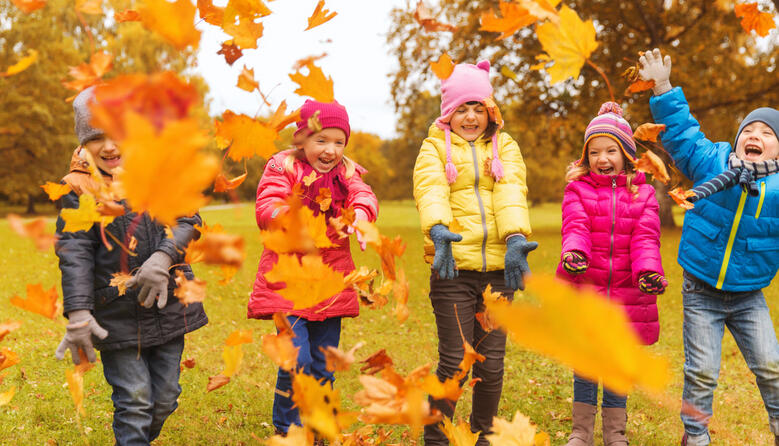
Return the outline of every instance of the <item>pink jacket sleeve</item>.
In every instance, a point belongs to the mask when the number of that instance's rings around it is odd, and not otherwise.
[[[277,212],[279,207],[292,192],[294,182],[290,175],[285,172],[283,168],[283,160],[285,155],[280,154],[269,159],[265,166],[263,174],[258,185],[255,207],[256,220],[260,229],[267,229],[270,222]]]
[[[660,250],[660,228],[659,205],[655,196],[654,190],[651,186],[645,185],[650,189],[646,194],[645,203],[641,214],[635,224],[631,235],[630,248],[630,252],[632,268],[632,278],[633,284],[637,284],[639,276],[645,272],[655,272],[664,275],[661,259]]]
[[[366,170],[360,166],[357,166],[355,173],[349,180],[347,187],[348,193],[346,207],[353,207],[355,210],[360,209],[364,211],[368,217],[368,221],[375,222],[378,215],[378,201],[370,186],[365,183],[362,179],[362,175]]]
[[[579,251],[589,260],[591,259],[591,222],[589,217],[582,202],[582,198],[580,194],[578,181],[573,181],[566,186],[563,199],[562,208],[562,246],[561,259],[563,253],[574,250]]]

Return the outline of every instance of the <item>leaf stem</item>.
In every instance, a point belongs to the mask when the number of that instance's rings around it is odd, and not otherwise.
[[[606,83],[610,96],[612,102],[615,102],[615,98],[611,84],[606,75],[602,70],[602,69],[595,64],[588,58],[584,61],[594,69],[602,76]]]

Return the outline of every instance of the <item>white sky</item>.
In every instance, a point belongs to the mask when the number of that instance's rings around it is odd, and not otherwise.
[[[256,50],[243,50],[243,56],[230,67],[218,53],[222,42],[230,38],[218,28],[203,22],[196,26],[203,32],[199,48],[197,72],[203,76],[210,86],[211,115],[219,115],[226,109],[252,116],[268,114],[270,110],[264,106],[258,92],[249,93],[236,87],[237,79],[244,65],[252,69],[263,93],[267,95],[274,109],[283,100],[287,101],[288,111],[298,108],[305,99],[293,93],[298,85],[289,79],[294,62],[310,55],[329,54],[315,63],[334,81],[335,98],[348,109],[352,129],[370,132],[387,139],[394,136],[396,118],[391,104],[388,74],[395,64],[385,43],[385,38],[389,25],[389,11],[395,6],[406,7],[406,0],[326,0],[325,9],[339,13],[333,19],[308,31],[303,31],[307,26],[307,19],[316,8],[317,0],[278,0],[265,3],[274,12],[262,20],[264,31]]]

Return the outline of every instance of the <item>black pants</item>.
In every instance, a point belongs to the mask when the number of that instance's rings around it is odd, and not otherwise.
[[[463,340],[460,333],[460,328],[465,339],[475,350],[486,358],[484,362],[476,362],[473,367],[473,377],[482,379],[474,385],[470,424],[473,432],[481,431],[477,445],[488,445],[485,435],[492,433],[492,419],[496,415],[502,391],[506,337],[505,333],[496,330],[486,333],[475,317],[476,312],[485,311],[482,294],[488,284],[492,284],[492,291],[501,293],[512,300],[514,291],[504,285],[504,271],[500,270],[483,273],[474,271],[459,271],[459,277],[452,280],[440,280],[434,272],[430,281],[430,297],[436,320],[439,342],[439,364],[436,372],[439,380],[443,381],[454,376],[459,370],[458,366],[464,355]],[[448,445],[449,443],[439,424],[431,424],[424,428],[424,440],[426,445]],[[430,398],[431,407],[439,410],[447,417],[451,418],[455,410],[456,401],[446,400],[435,400]]]

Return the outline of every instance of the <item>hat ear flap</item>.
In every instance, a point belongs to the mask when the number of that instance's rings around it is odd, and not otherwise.
[[[490,64],[489,60],[485,60],[478,62],[476,66],[481,69],[489,73],[490,68]]]

